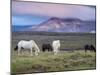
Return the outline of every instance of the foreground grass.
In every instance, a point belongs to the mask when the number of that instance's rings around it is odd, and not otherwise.
[[[96,67],[95,57],[95,53],[93,52],[89,52],[85,53],[84,51],[76,51],[72,52],[65,51],[61,52],[57,55],[53,55],[53,53],[52,52],[48,52],[42,53],[38,56],[32,55],[34,56],[29,56],[29,54],[25,54],[25,53],[19,56],[18,56],[16,52],[12,53],[11,68],[12,73],[14,74],[29,73],[45,72],[61,71],[65,71],[76,70],[93,69],[97,68]]]

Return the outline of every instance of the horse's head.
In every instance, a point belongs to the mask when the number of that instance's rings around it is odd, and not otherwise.
[[[30,42],[35,42],[32,40],[30,40]]]
[[[56,42],[60,43],[60,40],[56,40]]]

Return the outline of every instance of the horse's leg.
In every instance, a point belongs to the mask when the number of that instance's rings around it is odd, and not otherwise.
[[[50,51],[49,47],[48,49],[48,53]]]
[[[18,55],[20,55],[20,52],[21,48],[19,46],[18,48]]]
[[[87,51],[87,49],[85,49],[85,54]]]
[[[57,55],[58,51],[59,50],[55,49],[54,54],[55,55]]]
[[[53,48],[53,52],[55,56],[57,53],[55,48]]]
[[[32,48],[30,49],[31,57],[33,54]]]
[[[86,54],[86,50],[85,48],[85,52]]]
[[[54,55],[57,55],[58,52],[56,51],[55,50]]]
[[[43,52],[45,52],[45,49],[43,47]]]
[[[94,49],[94,52],[96,52],[96,49]]]
[[[60,47],[56,49],[56,55],[59,53],[60,49]]]
[[[58,53],[60,50],[60,46],[58,49]]]

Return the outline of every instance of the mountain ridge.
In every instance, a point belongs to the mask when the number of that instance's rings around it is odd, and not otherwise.
[[[95,23],[96,25],[95,21],[84,21],[80,19],[76,18],[63,18],[65,19],[61,18],[53,17],[37,25],[32,25],[34,26],[28,27],[29,28],[22,30],[25,31],[40,31],[55,32],[89,32],[97,30],[95,28]]]

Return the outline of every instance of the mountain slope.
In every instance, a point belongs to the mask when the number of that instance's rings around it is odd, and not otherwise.
[[[79,19],[75,18],[71,18],[63,19],[54,17],[52,18],[51,18],[46,21],[45,21],[38,25],[33,25],[33,26],[26,29],[25,31],[39,31],[54,32],[88,32],[95,31],[95,21],[83,21]]]

